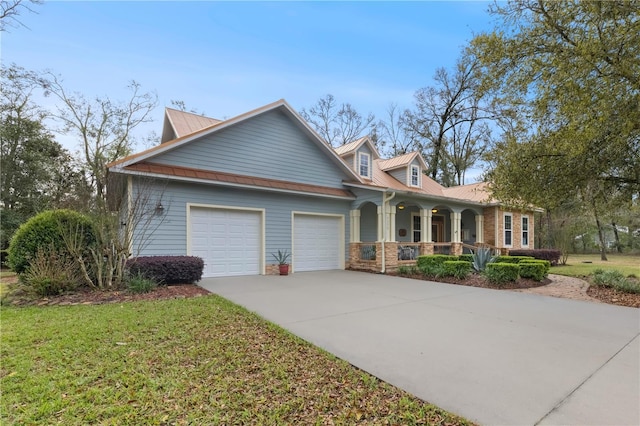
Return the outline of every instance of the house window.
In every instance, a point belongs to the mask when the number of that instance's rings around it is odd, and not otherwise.
[[[412,242],[420,242],[421,240],[421,218],[419,214],[417,213],[413,213],[412,216]]]
[[[411,168],[411,186],[418,187],[420,186],[420,169],[418,166],[412,165]]]
[[[529,217],[527,216],[522,216],[522,228],[521,226],[522,234],[521,244],[524,248],[529,246]]]
[[[371,178],[370,155],[366,153],[360,153],[359,156],[359,172],[360,176],[368,178]]]
[[[512,214],[510,213],[505,213],[504,216],[504,246],[507,247],[511,247],[512,245],[513,220]]]

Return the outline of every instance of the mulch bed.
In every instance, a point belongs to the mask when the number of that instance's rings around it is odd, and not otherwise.
[[[181,285],[159,286],[149,293],[132,293],[125,290],[117,291],[101,291],[84,288],[79,289],[72,293],[67,293],[59,295],[44,297],[35,299],[24,294],[17,293],[12,296],[10,304],[13,306],[56,306],[79,305],[95,305],[109,303],[114,303],[136,301],[142,301],[185,298],[202,296],[210,294],[207,290],[196,285],[192,284],[179,284]]]
[[[629,307],[640,308],[640,294],[634,293],[627,293],[621,292],[612,288],[608,288],[604,287],[591,285],[587,291],[588,295],[605,303]]]
[[[472,274],[463,280],[458,279],[454,277],[443,277],[439,278],[427,277],[421,274],[409,274],[387,273],[387,275],[390,275],[422,280],[440,282],[444,283],[477,287],[496,289],[505,289],[509,290],[516,289],[524,289],[544,286],[552,282],[548,279],[541,281],[537,281],[529,279],[520,278],[514,282],[506,283],[500,286],[490,283],[484,276],[477,274]]]

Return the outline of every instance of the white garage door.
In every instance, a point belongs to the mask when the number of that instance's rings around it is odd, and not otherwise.
[[[233,210],[191,207],[190,212],[191,228],[190,233],[191,255],[202,257],[205,263],[203,277],[210,277],[260,274],[261,233],[261,213],[253,211]]]
[[[342,241],[344,237],[342,233],[341,218],[329,216],[301,215],[294,215],[294,242],[293,255],[294,268],[295,272],[321,270],[341,269],[344,256]]]

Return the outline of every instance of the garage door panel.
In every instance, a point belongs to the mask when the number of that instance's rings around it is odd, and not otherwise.
[[[238,275],[251,275],[260,273],[262,219],[261,212],[211,208],[191,208],[191,232],[190,239],[192,255],[202,257],[205,263],[203,277],[208,277]]]
[[[341,241],[343,239],[341,218],[332,216],[300,215],[294,215],[294,263],[295,271],[304,271],[341,269],[341,259],[344,255],[341,249],[342,246]]]

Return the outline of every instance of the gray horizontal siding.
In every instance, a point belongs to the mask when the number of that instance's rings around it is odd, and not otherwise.
[[[284,249],[291,251],[292,231],[291,212],[296,211],[344,215],[345,231],[345,260],[348,253],[349,219],[350,201],[344,201],[310,197],[217,187],[206,185],[174,182],[166,185],[158,185],[155,189],[156,198],[161,196],[164,211],[163,215],[152,214],[149,225],[139,227],[135,233],[134,255],[154,256],[159,255],[185,255],[187,251],[187,203],[265,209],[266,249],[265,263],[273,263],[271,253]],[[145,191],[151,191],[149,187],[145,185]],[[151,206],[155,206],[155,199]]]
[[[313,141],[288,117],[277,109],[257,116],[182,146],[153,158],[152,161],[167,164],[289,181],[332,187],[342,187],[341,181],[347,177],[344,171]]]
[[[407,167],[403,167],[398,169],[390,171],[389,174],[399,181],[408,186],[407,177]]]

